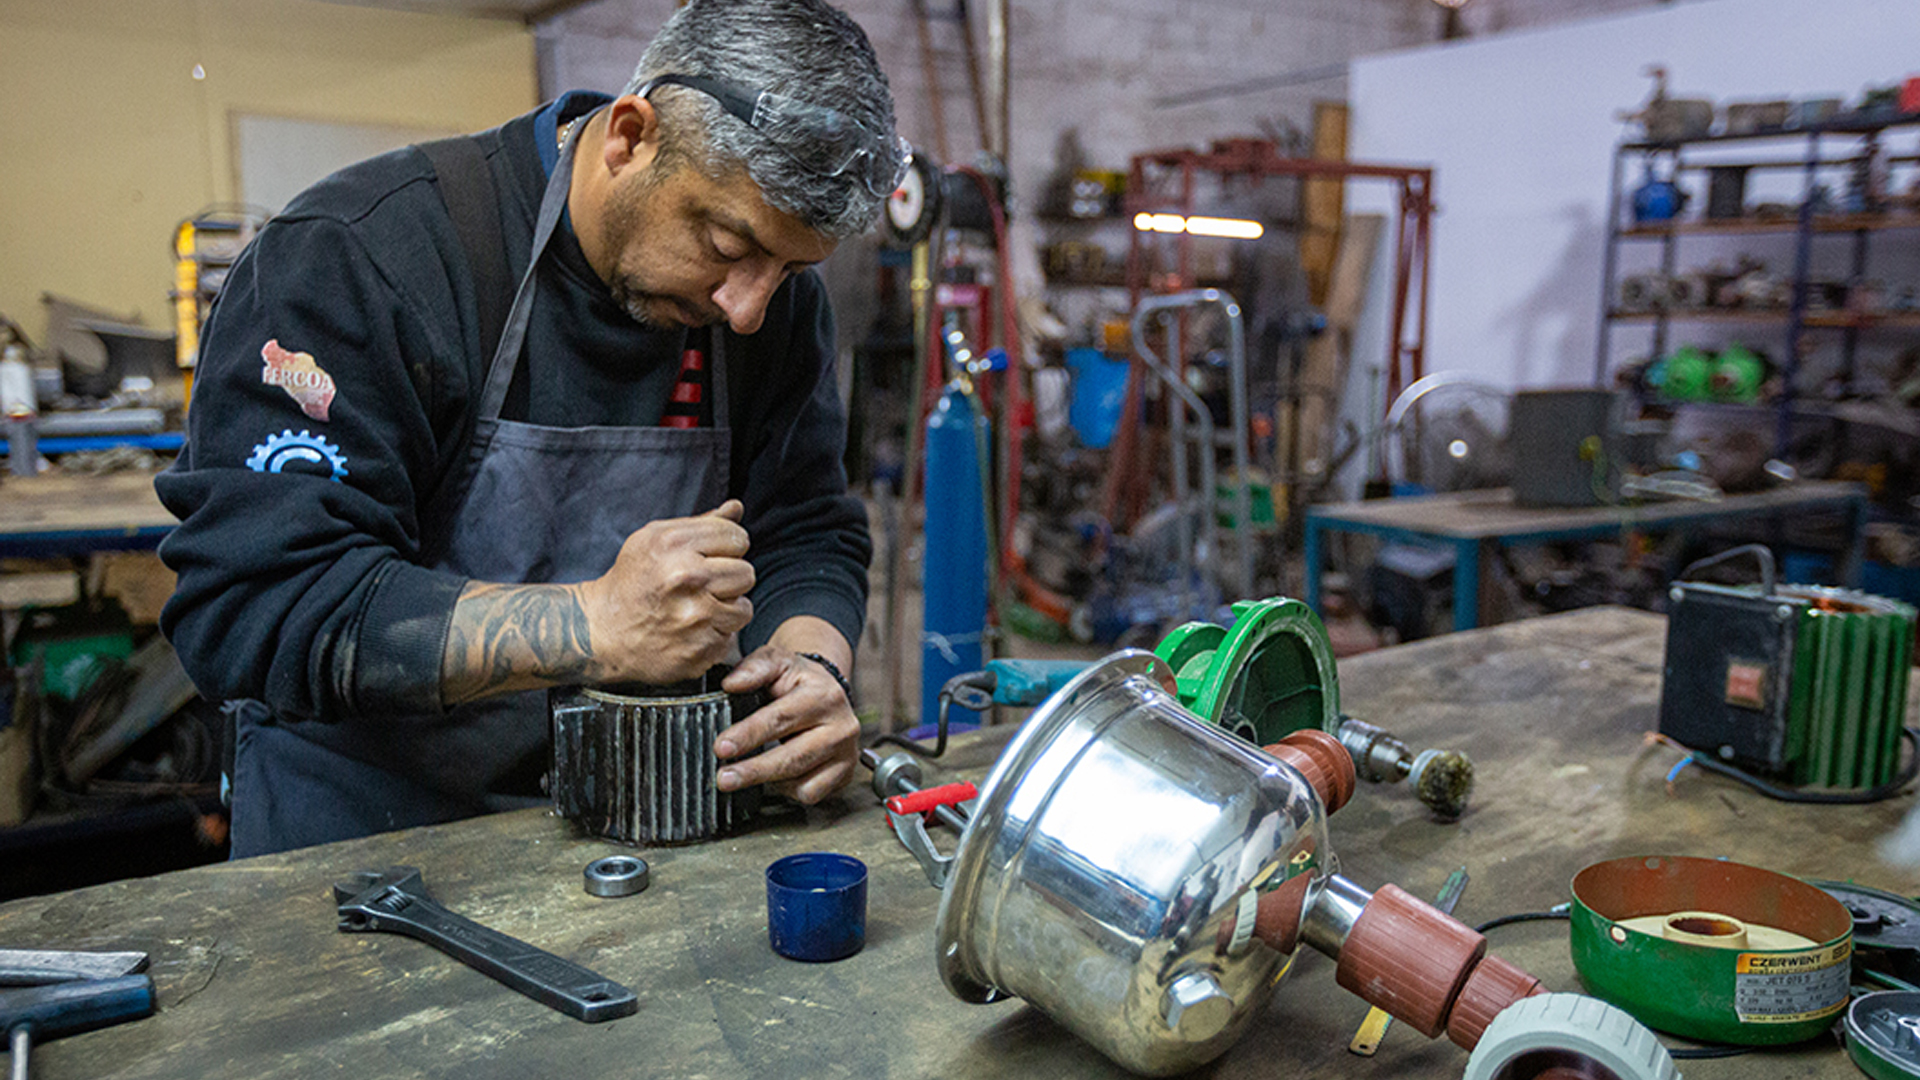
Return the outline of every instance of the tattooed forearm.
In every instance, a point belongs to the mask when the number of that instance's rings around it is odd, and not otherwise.
[[[475,582],[468,585],[456,603],[442,664],[442,699],[450,706],[501,692],[542,687],[581,678],[587,673],[594,657],[587,615],[575,587],[559,585],[510,586]]]

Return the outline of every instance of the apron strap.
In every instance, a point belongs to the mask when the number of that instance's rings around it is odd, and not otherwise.
[[[513,283],[501,233],[497,194],[485,156],[474,136],[459,136],[420,144],[416,148],[426,156],[435,171],[439,193],[446,206],[469,265],[475,289],[482,355],[491,356],[499,343],[511,303]]]
[[[729,407],[728,369],[725,361],[724,342],[728,332],[722,324],[708,328],[709,361],[708,368],[712,426],[721,429],[731,429],[731,419]]]
[[[557,161],[544,192],[536,222],[528,265],[516,288],[499,341],[491,358],[477,416],[479,422],[499,420],[525,339],[537,282],[537,272],[543,254],[567,206],[575,147],[587,125],[576,123],[559,149]]]

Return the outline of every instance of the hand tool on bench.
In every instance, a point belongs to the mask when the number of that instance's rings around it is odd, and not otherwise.
[[[931,885],[936,888],[943,888],[951,859],[940,855],[927,831],[926,817],[930,814],[963,833],[967,828],[973,801],[978,792],[971,783],[957,783],[923,789],[921,770],[918,761],[906,754],[893,754],[882,760],[870,747],[860,750],[860,760],[873,771],[872,789],[885,801],[891,827],[900,841],[921,864]]]
[[[889,803],[896,798],[916,796],[922,792],[923,775],[918,761],[907,754],[893,754],[882,760],[872,748],[861,748],[859,760],[873,772],[872,787],[878,797]],[[959,831],[966,829],[969,794],[963,799],[946,798],[953,792],[944,792],[941,796],[928,795],[911,813],[931,812],[944,823]]]
[[[0,948],[0,987],[19,986],[35,986],[76,980],[107,979],[144,972],[149,964],[149,955],[143,952],[109,952],[19,949]]]
[[[11,1060],[11,1080],[27,1080],[31,1042],[91,1030],[150,1015],[156,1006],[152,978],[143,974],[113,978],[58,981],[43,985],[0,990],[0,1029],[6,1032]]]
[[[637,998],[629,989],[586,968],[447,910],[429,897],[419,869],[405,866],[358,874],[334,886],[340,930],[348,932],[390,932],[412,937],[432,946],[521,993],[584,1022],[600,1022],[637,1012]]]

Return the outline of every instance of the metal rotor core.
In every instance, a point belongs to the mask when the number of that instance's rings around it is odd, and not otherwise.
[[[758,810],[759,788],[727,793],[716,788],[720,763],[712,748],[720,732],[761,706],[763,694],[729,695],[719,688],[728,668],[721,665],[695,681],[663,687],[637,685],[555,688],[549,695],[553,742],[551,786],[556,812],[597,837],[634,845],[694,843],[727,833]]]

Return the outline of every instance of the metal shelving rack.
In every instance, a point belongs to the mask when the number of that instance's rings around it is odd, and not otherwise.
[[[1871,236],[1884,231],[1909,231],[1920,239],[1920,206],[1904,212],[1841,213],[1822,212],[1814,196],[1824,170],[1857,167],[1865,156],[1877,153],[1885,133],[1901,128],[1920,128],[1920,114],[1869,119],[1846,115],[1816,126],[1701,136],[1683,140],[1622,142],[1615,148],[1610,179],[1595,383],[1606,385],[1612,366],[1612,329],[1616,324],[1643,323],[1652,326],[1651,356],[1665,356],[1670,322],[1726,323],[1779,327],[1783,388],[1776,413],[1776,450],[1786,451],[1795,398],[1794,383],[1808,331],[1839,331],[1845,380],[1852,383],[1861,331],[1872,329],[1920,329],[1920,310],[1872,312],[1809,309],[1815,238],[1830,236],[1851,236],[1851,275],[1854,281],[1866,276]],[[1785,310],[1693,308],[1622,311],[1616,301],[1622,245],[1643,240],[1660,244],[1659,272],[1670,277],[1675,274],[1681,242],[1688,237],[1790,235],[1794,239],[1790,300]],[[1662,155],[1670,158],[1671,176],[1713,168],[1735,167],[1756,170],[1797,170],[1802,178],[1796,212],[1790,217],[1759,219],[1686,220],[1633,224],[1623,185],[1623,168],[1630,158],[1651,163]],[[1775,143],[1799,140],[1801,154],[1746,161],[1689,161],[1690,148]],[[1920,154],[1889,155],[1883,159],[1890,167],[1920,165]]]
[[[1390,229],[1393,262],[1389,336],[1383,370],[1386,402],[1424,375],[1429,309],[1434,181],[1433,168],[1338,160],[1286,158],[1271,141],[1241,138],[1215,141],[1208,150],[1164,149],[1132,156],[1122,214],[1129,221],[1138,212],[1194,215],[1202,176],[1239,181],[1281,178],[1387,182],[1398,196]],[[1206,286],[1196,271],[1192,236],[1151,234],[1135,229],[1131,232],[1125,273],[1131,311],[1145,299]],[[1139,429],[1143,423],[1140,370],[1131,375],[1103,502],[1109,521],[1129,520],[1139,513],[1144,484]],[[1176,316],[1169,351],[1176,373],[1182,369],[1187,333],[1186,318]]]

